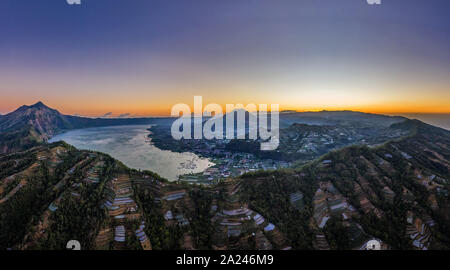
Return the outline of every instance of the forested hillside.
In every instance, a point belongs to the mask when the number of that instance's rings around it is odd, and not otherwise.
[[[84,249],[355,249],[364,248],[367,241],[374,238],[382,241],[382,249],[446,249],[450,247],[449,192],[450,132],[415,121],[408,121],[397,125],[398,129],[407,130],[409,135],[374,147],[352,146],[331,152],[299,168],[250,173],[234,179],[228,179],[208,187],[168,182],[152,172],[132,170],[105,154],[78,150],[64,143],[40,144],[27,150],[0,156],[0,249],[64,249],[68,240],[78,239]]]

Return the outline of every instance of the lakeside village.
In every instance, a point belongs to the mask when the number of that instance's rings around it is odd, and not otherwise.
[[[230,141],[225,139],[223,140],[190,140],[190,147],[192,147],[192,152],[203,158],[208,158],[214,165],[199,173],[192,173],[179,176],[179,180],[194,184],[216,184],[219,180],[231,177],[236,177],[248,172],[252,172],[260,170],[274,170],[282,168],[286,168],[292,166],[291,162],[268,159],[262,159],[257,157],[253,154],[241,152],[232,152],[224,148]],[[180,164],[180,168],[194,170],[196,167],[196,157],[192,161]]]

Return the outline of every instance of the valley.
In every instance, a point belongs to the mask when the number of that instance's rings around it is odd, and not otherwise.
[[[0,155],[0,249],[64,249],[68,240],[75,239],[81,242],[82,249],[119,250],[170,250],[177,249],[196,250],[253,250],[366,249],[369,241],[375,239],[380,242],[382,249],[448,249],[450,245],[450,202],[448,196],[450,185],[450,132],[415,120],[403,120],[373,128],[367,135],[354,126],[338,127],[291,124],[284,132],[279,151],[286,154],[308,148],[311,144],[323,147],[333,139],[334,146],[311,152],[305,159],[288,161],[272,158],[263,158],[254,153],[233,150],[224,145],[220,154],[209,156],[221,161],[227,160],[222,155],[228,151],[233,159],[219,165],[219,171],[240,164],[244,166],[262,164],[254,169],[221,177],[216,180],[203,183],[194,181],[170,181],[151,171],[132,169],[106,153],[79,149],[63,141],[47,143],[40,141]],[[359,142],[346,145],[349,136]],[[283,162],[289,166],[270,167]],[[345,136],[346,141],[337,139]]]

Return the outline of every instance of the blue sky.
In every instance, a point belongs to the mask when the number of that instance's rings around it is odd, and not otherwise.
[[[378,112],[450,112],[450,78],[450,21],[448,17],[450,2],[443,0],[383,0],[381,5],[368,5],[365,0],[225,0],[128,0],[82,0],[82,5],[68,5],[65,0],[2,0],[0,7],[0,79],[3,83],[0,87],[0,111],[7,111],[21,104],[41,100],[65,112],[93,115],[106,113],[165,114],[175,102],[190,103],[194,95],[203,95],[206,102],[225,103],[278,103],[285,109],[311,110],[330,109],[351,109]]]

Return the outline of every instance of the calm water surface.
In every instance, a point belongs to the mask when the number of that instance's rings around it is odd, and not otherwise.
[[[400,114],[400,116],[403,116],[412,119],[417,119],[426,123],[439,127],[449,130],[450,130],[450,114]]]
[[[171,181],[177,180],[179,175],[193,173],[201,172],[214,164],[207,159],[201,158],[192,153],[178,153],[162,150],[151,144],[151,140],[147,137],[150,132],[148,131],[149,125],[141,125],[137,126],[126,126],[104,127],[82,129],[70,131],[53,137],[49,142],[64,141],[80,149],[98,151],[106,153],[119,160],[129,167],[137,169],[146,169],[157,173],[161,176]]]

